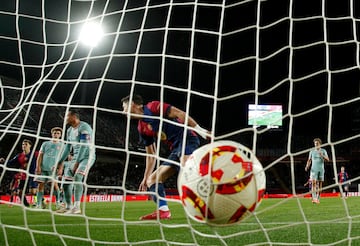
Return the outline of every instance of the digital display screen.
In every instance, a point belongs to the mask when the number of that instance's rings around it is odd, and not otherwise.
[[[278,128],[283,125],[282,124],[282,120],[283,114],[282,105],[260,104],[249,104],[248,107],[248,125],[255,126],[253,127],[261,126],[265,126],[269,128]]]

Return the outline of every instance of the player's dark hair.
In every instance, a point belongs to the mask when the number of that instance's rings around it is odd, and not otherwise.
[[[134,96],[133,94],[132,100],[135,104],[140,105],[144,104],[143,103],[143,98],[139,95],[135,94]],[[128,96],[127,96],[121,99],[121,103],[128,103],[130,99],[130,95]]]
[[[78,110],[73,108],[71,108],[67,111],[72,115],[76,115],[75,116],[80,119],[80,114]]]
[[[28,139],[25,139],[21,142],[26,143],[28,143],[31,147],[33,145],[32,141]]]

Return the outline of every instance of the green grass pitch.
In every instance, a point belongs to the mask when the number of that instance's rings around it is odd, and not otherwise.
[[[139,221],[138,218],[142,215],[153,211],[155,206],[152,201],[97,203],[85,203],[85,216],[69,216],[59,215],[48,210],[36,211],[18,206],[10,208],[5,204],[0,205],[0,245],[50,245],[54,246],[61,245],[208,245],[282,245],[286,244],[295,245],[360,245],[360,197],[350,197],[346,200],[338,198],[323,198],[320,204],[312,204],[309,198],[264,199],[257,211],[256,216],[252,216],[237,225],[224,227],[213,227],[193,221],[187,218],[181,205],[177,202],[169,202],[172,213],[172,219],[163,221]]]

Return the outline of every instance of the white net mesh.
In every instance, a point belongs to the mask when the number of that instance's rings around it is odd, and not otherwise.
[[[18,152],[23,138],[33,139],[35,149],[39,149],[41,142],[48,139],[50,128],[64,125],[65,110],[70,107],[81,108],[81,118],[93,126],[98,159],[86,181],[85,194],[110,194],[115,196],[91,196],[89,200],[117,200],[122,195],[135,196],[142,177],[144,152],[138,141],[136,130],[121,114],[120,98],[134,93],[141,94],[145,100],[164,100],[188,112],[204,127],[212,130],[215,139],[232,139],[252,148],[266,169],[268,195],[280,194],[285,199],[265,199],[258,212],[239,226],[222,229],[199,225],[187,219],[177,199],[169,201],[174,208],[172,220],[168,222],[158,221],[151,223],[138,222],[138,217],[152,208],[153,204],[131,202],[85,203],[86,213],[75,218],[60,217],[53,212],[35,212],[19,205],[9,209],[6,196],[11,172],[17,170],[5,164],[1,166],[0,183],[1,187],[0,244],[13,245],[26,241],[36,245],[96,244],[221,245],[282,245],[286,244],[309,245],[316,244],[349,245],[360,238],[358,224],[359,212],[355,196],[348,199],[324,199],[318,207],[311,206],[310,201],[292,195],[309,191],[303,186],[309,176],[303,169],[314,137],[321,137],[332,161],[326,165],[324,194],[340,190],[338,175],[341,164],[345,166],[351,177],[350,195],[357,195],[360,127],[359,40],[359,3],[353,0],[331,1],[322,0],[304,1],[300,0],[176,1],[161,0],[135,1],[100,0],[94,1],[2,0],[0,6],[0,89],[0,156],[8,160]],[[274,104],[283,106],[282,126],[278,129],[249,126],[247,120],[248,104]],[[98,46],[84,46],[79,40],[80,28],[87,22],[97,22],[105,29]],[[167,188],[175,188],[175,180],[170,180]]]

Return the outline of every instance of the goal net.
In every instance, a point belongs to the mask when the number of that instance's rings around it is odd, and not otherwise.
[[[358,195],[360,148],[360,101],[359,2],[352,0],[333,1],[321,0],[211,0],[136,0],[70,0],[66,1],[44,0],[2,0],[0,6],[0,155],[4,160],[0,167],[0,245],[13,245],[26,242],[33,245],[297,245],[350,245],[360,241]],[[142,95],[145,101],[158,100],[169,103],[187,112],[203,127],[212,130],[212,140],[234,140],[250,148],[264,166],[267,179],[266,193],[261,205],[250,217],[238,225],[227,227],[213,227],[195,222],[187,217],[177,196],[176,176],[165,182],[168,202],[172,212],[172,220],[139,221],[138,218],[155,208],[155,204],[147,199],[150,193],[139,192],[138,187],[143,177],[146,156],[144,147],[139,141],[136,125],[122,114],[121,98],[135,94]],[[51,187],[47,187],[48,208],[41,212],[22,205],[18,197],[10,203],[9,184],[17,167],[7,165],[10,159],[20,152],[22,139],[32,139],[34,150],[39,150],[42,142],[50,139],[50,128],[57,126],[66,129],[65,114],[69,108],[79,108],[81,119],[89,123],[94,130],[97,159],[85,180],[81,215],[71,216],[58,215],[54,210]],[[312,204],[308,187],[303,187],[310,175],[304,170],[314,138],[321,138],[331,160],[325,164],[325,177],[320,204]],[[348,198],[340,199],[345,190],[339,174],[342,165],[350,176]],[[88,23],[95,23],[83,43],[80,39],[81,28]],[[156,154],[159,161],[164,160],[166,150],[161,149]],[[18,196],[33,201],[34,197],[25,191]],[[101,33],[96,32],[99,26],[103,28]]]

